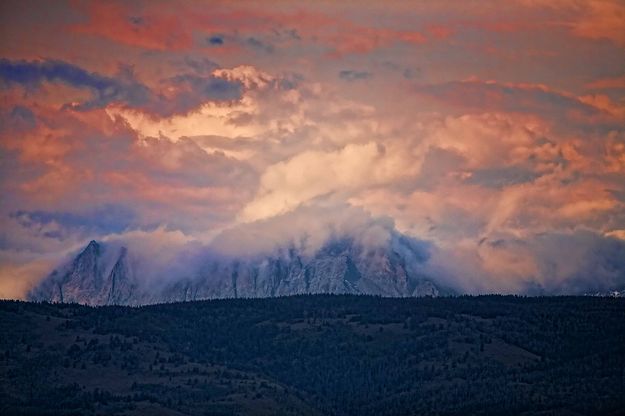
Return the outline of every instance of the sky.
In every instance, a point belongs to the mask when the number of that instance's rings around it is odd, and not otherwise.
[[[92,240],[120,241],[161,260],[181,246],[213,244],[240,256],[267,251],[291,243],[310,253],[336,234],[351,234],[368,244],[382,244],[394,231],[405,234],[429,246],[428,271],[459,290],[471,293],[571,293],[625,288],[625,2],[612,0],[404,1],[131,1],[1,1],[0,6],[0,297],[20,298],[63,259]]]

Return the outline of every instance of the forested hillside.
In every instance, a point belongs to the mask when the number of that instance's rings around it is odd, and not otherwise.
[[[78,305],[1,301],[0,309],[0,414],[90,415],[95,414],[226,415],[395,415],[418,414],[457,415],[479,414],[566,415],[622,415],[625,409],[625,299],[583,297],[527,298],[500,296],[444,298],[395,298],[321,295],[280,298],[221,300],[156,305],[137,308],[114,306],[92,308]]]

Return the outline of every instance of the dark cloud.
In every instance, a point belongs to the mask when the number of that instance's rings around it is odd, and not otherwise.
[[[19,105],[13,107],[10,111],[0,111],[0,132],[10,131],[14,133],[20,132],[35,128],[37,124],[37,121],[34,113],[29,108]]]
[[[242,83],[229,81],[222,78],[215,77],[211,75],[207,76],[200,76],[189,74],[174,76],[168,80],[172,83],[179,85],[185,85],[190,87],[190,91],[197,95],[197,99],[201,101],[206,99],[227,101],[228,100],[235,100],[240,98],[242,94]]]
[[[172,98],[159,100],[151,109],[153,112],[168,113],[184,113],[196,108],[206,101],[226,101],[239,100],[243,93],[243,85],[238,81],[231,81],[211,75],[181,74],[164,81],[165,84],[173,85],[178,89],[178,93]]]
[[[419,68],[405,68],[402,73],[403,77],[407,79],[412,79],[421,77],[423,71]]]
[[[616,198],[620,201],[623,202],[625,202],[625,190],[621,190],[611,189],[607,191],[609,192]]]
[[[406,79],[411,79],[420,78],[423,74],[422,68],[416,67],[406,67],[398,63],[391,61],[385,61],[380,64],[382,68],[395,72],[399,73]]]
[[[281,75],[281,76],[273,81],[272,82],[275,87],[280,90],[291,90],[298,89],[302,85],[305,78],[302,74],[292,72],[288,72]]]
[[[300,41],[302,38],[297,30],[298,29],[290,29],[278,30],[274,29],[274,33],[279,37],[284,37],[288,39]]]
[[[36,210],[32,211],[22,210],[14,212],[10,216],[25,228],[41,230],[41,235],[48,238],[62,239],[66,233],[79,232],[88,235],[98,234],[119,233],[133,228],[136,224],[137,216],[134,210],[126,206],[114,204],[105,204],[91,209],[74,212]],[[58,225],[58,229],[48,230],[45,226],[54,223]]]
[[[339,78],[346,81],[354,81],[367,79],[371,77],[372,75],[371,73],[366,71],[348,70],[341,70],[339,73]]]
[[[140,106],[150,102],[152,94],[148,88],[134,80],[132,74],[127,68],[123,68],[119,78],[111,78],[87,71],[77,66],[59,60],[27,61],[23,60],[13,61],[0,59],[0,80],[9,85],[16,84],[35,89],[43,82],[59,82],[79,88],[89,88],[93,94],[92,99],[78,105],[75,109],[82,110],[103,107],[112,102],[123,102],[133,106]]]
[[[129,22],[134,25],[139,26],[143,25],[145,23],[145,19],[143,17],[139,16],[132,16],[128,18],[128,20]]]
[[[92,91],[94,98],[78,104],[66,104],[65,108],[81,111],[104,107],[112,103],[121,103],[131,107],[140,108],[162,116],[187,112],[207,101],[221,101],[238,100],[243,92],[243,85],[237,81],[229,81],[208,73],[219,66],[210,60],[188,60],[186,64],[201,74],[183,74],[163,80],[164,85],[168,83],[180,87],[177,95],[173,97],[164,97],[136,80],[132,68],[128,66],[121,66],[116,77],[109,77],[87,71],[77,66],[56,60],[36,61],[11,61],[3,58],[0,62],[0,81],[8,86],[18,84],[35,90],[44,82],[59,82],[79,88],[86,88]]]
[[[205,75],[209,74],[216,69],[220,67],[217,63],[209,59],[205,58],[198,58],[186,57],[184,61],[184,66],[191,68],[195,72],[199,74]]]
[[[507,186],[523,183],[530,182],[541,176],[539,174],[526,168],[512,166],[510,167],[495,168],[485,169],[481,169],[471,172],[471,176],[466,180],[467,183],[480,185],[491,188],[503,188]]]
[[[207,38],[207,42],[212,46],[220,46],[224,44],[225,43],[224,38],[223,36],[219,35],[214,35]]]
[[[14,106],[11,112],[11,116],[20,121],[26,124],[30,127],[35,127],[36,123],[36,119],[34,114],[31,110],[26,107],[22,106]]]
[[[266,53],[274,53],[274,46],[264,41],[254,37],[249,37],[245,40],[245,44],[255,50]]]
[[[76,66],[60,61],[53,60],[45,61],[11,61],[7,59],[0,59],[0,77],[6,82],[12,82],[25,85],[36,85],[43,81],[58,81],[65,82],[71,85],[92,87],[97,90],[103,90],[111,87],[114,81],[109,78],[103,77],[86,71]]]

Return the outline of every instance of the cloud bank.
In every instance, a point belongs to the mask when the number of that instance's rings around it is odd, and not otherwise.
[[[517,1],[503,8],[495,4],[391,4],[384,7],[385,19],[377,19],[381,6],[366,1],[360,9],[349,3],[325,2],[298,6],[276,1],[261,8],[216,1],[208,8],[188,3],[60,3],[43,18],[10,4],[3,7],[0,56],[0,297],[21,297],[54,266],[94,239],[129,247],[155,281],[190,270],[208,252],[226,256],[259,256],[290,246],[311,254],[330,239],[345,234],[370,247],[384,245],[401,233],[428,248],[422,269],[443,284],[468,293],[499,292],[533,294],[582,293],[625,288],[625,64],[621,32],[613,29],[624,25],[620,3],[606,0],[586,2]]]

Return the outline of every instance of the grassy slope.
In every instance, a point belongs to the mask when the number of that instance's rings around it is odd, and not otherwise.
[[[346,296],[299,296],[287,298],[256,300],[227,300],[161,305],[138,308],[114,307],[92,308],[83,306],[0,302],[0,413],[5,414],[216,414],[408,414],[619,414],[625,407],[623,371],[625,356],[625,300],[598,298],[541,298],[525,299],[499,296],[428,299],[392,299]]]

